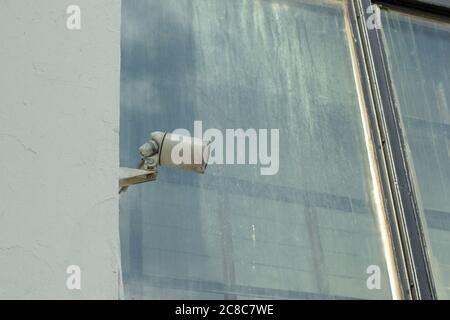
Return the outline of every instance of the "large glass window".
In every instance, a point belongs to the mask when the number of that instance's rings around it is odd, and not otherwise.
[[[450,24],[421,18],[392,11],[386,11],[383,15],[383,34],[395,88],[395,96],[400,109],[402,124],[408,146],[407,153],[414,171],[420,204],[426,228],[425,232],[429,242],[428,247],[439,298],[450,298],[450,133]]]
[[[156,182],[131,187],[121,198],[121,246],[126,298],[186,299],[193,298],[223,299],[258,298],[388,298],[392,296],[378,222],[379,212],[369,169],[368,150],[364,134],[345,21],[344,5],[341,1],[197,0],[124,0],[122,10],[121,131],[121,166],[136,166],[139,147],[153,130],[169,131],[179,128],[193,129],[194,120],[202,120],[204,129],[271,128],[280,130],[280,160],[278,175],[262,176],[257,165],[211,165],[204,176],[161,168]],[[367,280],[378,269],[380,273],[380,288],[368,287]]]

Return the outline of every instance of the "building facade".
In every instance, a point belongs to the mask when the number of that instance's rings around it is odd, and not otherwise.
[[[389,1],[353,0],[135,0],[68,3],[46,0],[41,4],[24,1],[0,1],[1,31],[8,45],[0,50],[2,61],[9,69],[0,78],[7,94],[2,97],[0,141],[8,156],[4,160],[0,193],[6,196],[0,207],[0,291],[1,298],[224,299],[450,299],[450,6],[446,0]],[[203,132],[214,132],[227,140],[221,148],[215,148],[205,175],[160,168],[156,181],[131,187],[119,197],[117,193],[117,167],[135,167],[140,159],[138,149],[152,132],[182,129],[192,132],[201,121]],[[67,289],[67,265],[80,266],[82,289]],[[241,150],[244,161],[239,164],[239,145],[228,146],[227,130],[241,130],[247,134]],[[74,4],[80,8],[81,25],[73,31],[65,23],[76,13],[65,9]],[[277,161],[274,173],[262,174],[267,158]],[[257,147],[258,155],[253,158],[252,136]],[[276,129],[279,140],[271,139]]]

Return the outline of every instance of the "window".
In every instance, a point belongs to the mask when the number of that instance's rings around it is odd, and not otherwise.
[[[280,163],[278,175],[261,176],[257,166],[211,165],[204,176],[161,169],[156,183],[133,186],[120,201],[122,260],[126,298],[170,299],[311,298],[392,298],[391,287],[379,223],[381,212],[370,170],[369,155],[363,125],[345,21],[345,2],[308,0],[275,1],[263,0],[123,0],[122,17],[121,142],[121,165],[131,167],[136,164],[137,150],[151,131],[185,128],[191,131],[195,120],[202,120],[204,129],[275,128],[280,130]],[[380,269],[380,289],[370,290],[367,285],[367,270]]]
[[[394,83],[394,92],[401,116],[402,126],[408,148],[407,153],[413,172],[418,199],[425,229],[434,280],[437,292],[439,298],[450,299],[450,140],[450,24],[439,21],[390,10],[383,12],[383,39],[385,43],[391,75]]]

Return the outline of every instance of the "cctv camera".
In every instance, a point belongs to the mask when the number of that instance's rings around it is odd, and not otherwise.
[[[193,137],[186,136],[161,132],[153,132],[150,137],[150,141],[139,148],[141,155],[148,166],[153,167],[157,165],[201,173],[205,172],[210,153],[210,146],[209,142]]]
[[[152,181],[156,179],[158,165],[190,171],[201,173],[205,172],[209,158],[210,152],[210,142],[204,141],[198,138],[161,132],[153,132],[148,142],[142,145],[139,149],[142,159],[137,169],[124,168],[120,168],[119,181],[119,195],[128,189],[128,186],[141,183]]]

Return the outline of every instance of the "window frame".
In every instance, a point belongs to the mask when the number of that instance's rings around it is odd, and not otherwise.
[[[386,51],[380,30],[375,29],[369,30],[366,23],[370,15],[365,9],[372,5],[377,5],[381,8],[391,9],[421,16],[440,19],[450,22],[450,6],[433,4],[425,0],[352,0],[347,3],[356,50],[356,57],[362,84],[363,98],[366,105],[380,173],[388,223],[400,283],[404,299],[437,299],[437,295],[426,240],[424,236],[424,230],[410,161],[406,155],[406,142],[400,124],[400,114],[398,104],[394,98],[392,77],[388,67]]]

